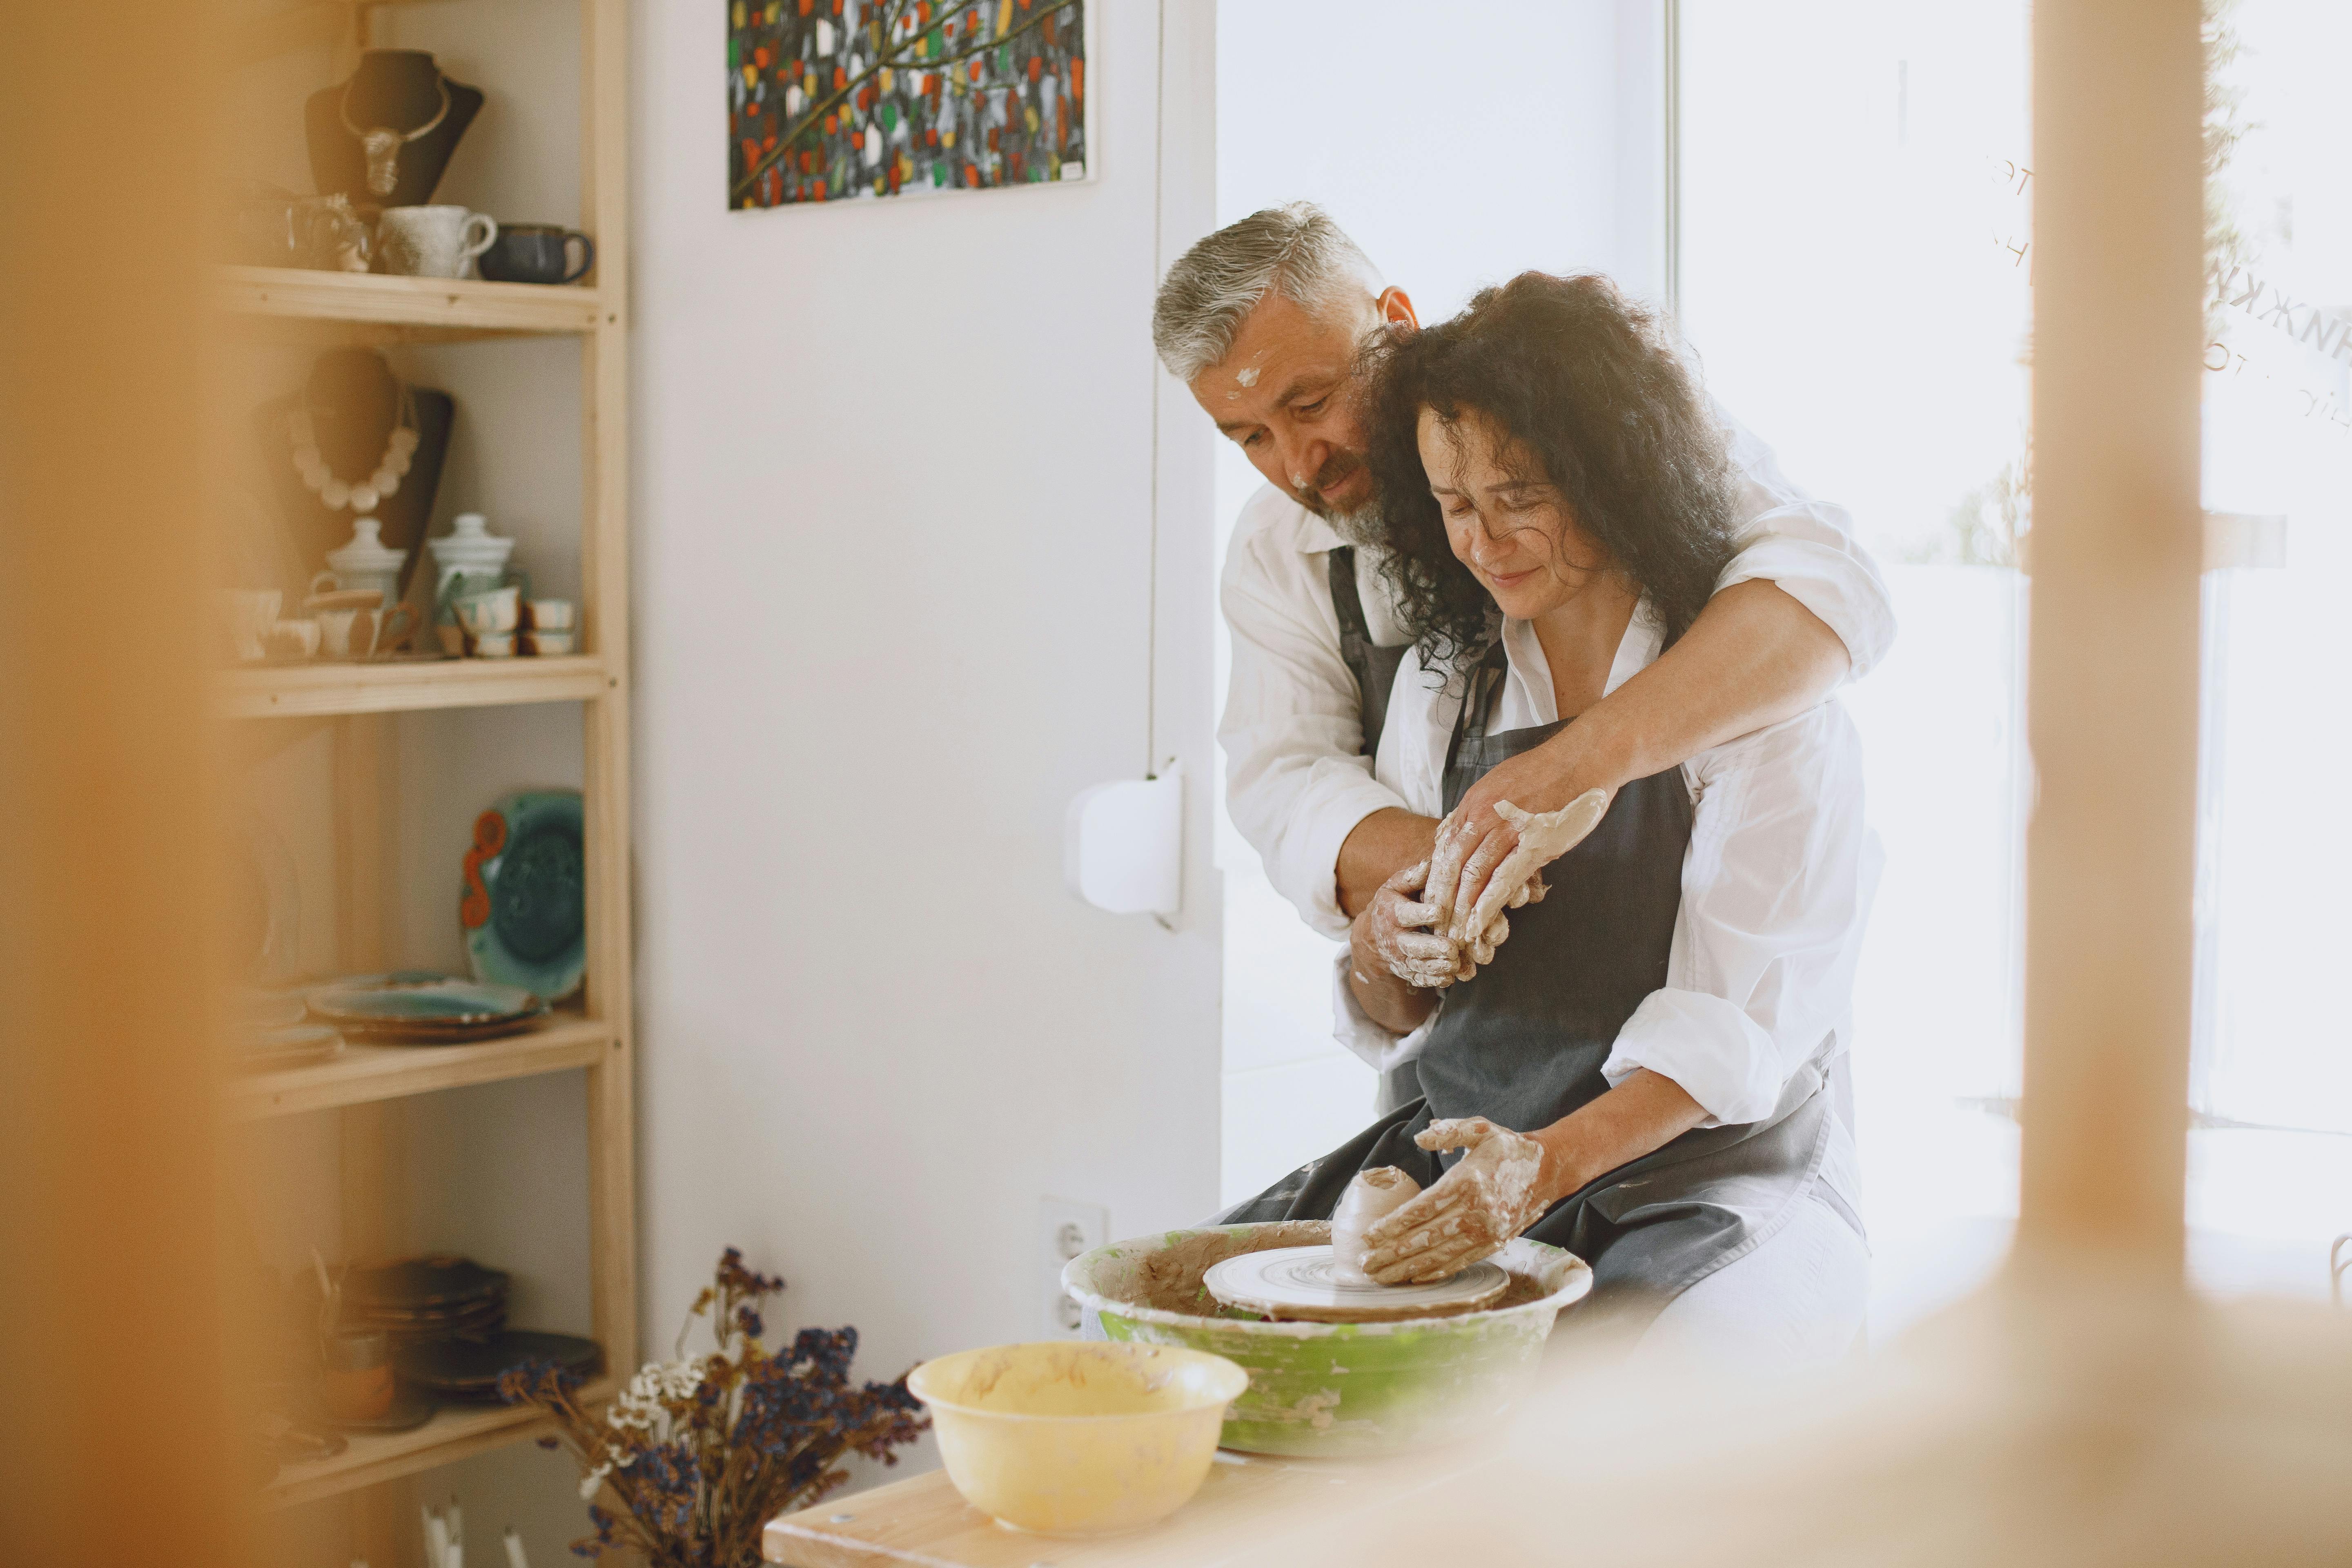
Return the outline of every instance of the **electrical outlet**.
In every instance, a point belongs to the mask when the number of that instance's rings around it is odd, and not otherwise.
[[[1066,1263],[1087,1251],[1108,1243],[1108,1215],[1102,1206],[1047,1197],[1040,1201],[1039,1227],[1044,1291],[1044,1331],[1047,1338],[1072,1339],[1081,1338],[1084,1314],[1078,1303],[1063,1289],[1062,1276]]]

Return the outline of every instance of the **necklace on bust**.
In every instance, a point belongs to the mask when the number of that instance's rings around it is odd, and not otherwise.
[[[398,158],[403,146],[427,136],[441,125],[450,112],[452,102],[447,78],[436,70],[439,99],[438,109],[425,124],[405,132],[387,127],[361,128],[351,117],[352,90],[357,80],[356,75],[346,86],[338,106],[342,128],[361,142],[366,157],[368,190],[378,195],[391,195],[398,183]]]
[[[420,442],[413,395],[404,384],[401,385],[395,422],[383,454],[373,472],[362,480],[348,481],[335,475],[319,448],[314,420],[307,393],[289,416],[293,464],[305,485],[331,510],[351,509],[360,518],[373,514],[380,503],[395,493],[409,470]]]

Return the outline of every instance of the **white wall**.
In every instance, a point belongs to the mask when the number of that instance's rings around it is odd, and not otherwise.
[[[1305,198],[1325,207],[1432,322],[1455,313],[1477,288],[1528,269],[1606,271],[1643,294],[1657,287],[1657,0],[1468,0],[1441,9],[1404,0],[1228,0],[1218,8],[1216,218],[1228,223],[1263,207]],[[1220,815],[1219,862],[1227,876],[1222,1184],[1226,1199],[1244,1197],[1352,1135],[1371,1118],[1374,1074],[1330,1038],[1332,944],[1306,926],[1266,880],[1255,856]],[[1220,553],[1241,504],[1261,481],[1234,447],[1220,444],[1213,531]]]
[[[1146,735],[1152,574],[1155,6],[1145,0],[1097,0],[1096,182],[1078,185],[738,214],[726,206],[722,7],[648,3],[635,7],[635,456],[644,1299],[648,1347],[661,1347],[724,1245],[792,1282],[773,1325],[856,1323],[873,1376],[954,1348],[1040,1336],[1037,1202],[1046,1194],[1106,1205],[1118,1236],[1199,1219],[1216,1201],[1218,889],[1209,858],[1208,437],[1170,386],[1161,419],[1157,741]],[[1141,773],[1151,755],[1180,757],[1192,784],[1186,906],[1175,930],[1088,910],[1062,887],[1063,808],[1084,785]],[[1208,226],[1212,16],[1205,5],[1170,0],[1165,245],[1171,253]]]

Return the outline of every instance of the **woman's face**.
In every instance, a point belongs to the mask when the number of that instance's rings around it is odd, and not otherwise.
[[[1507,616],[1530,620],[1567,604],[1587,589],[1611,564],[1607,551],[1580,526],[1558,489],[1542,478],[1541,466],[1479,410],[1466,407],[1451,426],[1425,406],[1418,422],[1418,447],[1432,491],[1441,507],[1452,552],[1473,572]]]

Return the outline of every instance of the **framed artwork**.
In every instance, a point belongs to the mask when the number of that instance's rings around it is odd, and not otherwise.
[[[730,206],[738,209],[984,190],[1086,179],[1092,163],[1094,85],[1088,70],[1090,7],[1082,0],[724,0],[729,7]]]

